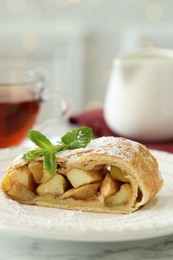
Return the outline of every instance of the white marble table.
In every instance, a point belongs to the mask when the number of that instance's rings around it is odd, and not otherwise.
[[[126,260],[124,259],[133,260],[143,260],[160,259],[164,260],[173,259],[173,235],[162,238],[158,238],[146,240],[135,241],[131,242],[111,243],[97,243],[75,242],[64,242],[52,240],[48,240],[34,239],[30,238],[1,234],[0,235],[0,259],[3,260],[46,260],[52,260],[56,259],[61,260],[98,260],[102,259],[111,260]]]

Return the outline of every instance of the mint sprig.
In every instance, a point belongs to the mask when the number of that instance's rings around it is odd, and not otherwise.
[[[27,160],[31,160],[36,158],[43,157],[43,167],[45,171],[52,175],[56,172],[56,154],[61,151],[67,149],[71,149],[84,148],[89,144],[91,140],[93,135],[92,130],[91,128],[83,126],[84,127],[77,128],[69,132],[68,132],[63,136],[61,138],[57,145],[53,145],[49,139],[44,135],[38,131],[34,130],[29,130],[27,135],[30,140],[37,145],[37,146],[42,149],[31,150],[24,154],[23,159]]]

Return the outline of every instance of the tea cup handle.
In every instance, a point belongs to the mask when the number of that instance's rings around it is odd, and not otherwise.
[[[40,102],[42,103],[41,107],[40,116],[39,115],[40,120],[33,126],[33,129],[35,129],[41,132],[47,136],[50,137],[59,136],[65,133],[70,127],[70,126],[68,122],[68,118],[71,113],[71,109],[70,102],[68,99],[67,95],[66,95],[59,90],[54,88],[45,88],[42,93]]]

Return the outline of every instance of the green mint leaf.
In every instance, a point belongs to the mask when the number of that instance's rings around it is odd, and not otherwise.
[[[35,159],[36,158],[44,155],[45,151],[44,149],[39,149],[41,150],[32,150],[28,151],[25,155],[24,153],[23,159],[28,160]]]
[[[66,133],[61,139],[62,143],[63,143],[68,147],[66,148],[73,149],[80,148],[84,148],[88,145],[91,140],[93,135],[92,133],[92,129],[88,127],[82,126],[84,127],[77,128],[71,131]]]
[[[56,162],[55,153],[54,151],[50,151],[46,153],[44,157],[43,163],[43,167],[45,171],[46,171],[50,174],[53,175],[56,171]]]
[[[42,148],[47,149],[51,147],[53,147],[52,143],[49,141],[47,137],[38,131],[34,130],[31,130],[31,128],[28,132],[27,137],[28,135],[28,138],[38,146]]]
[[[27,160],[31,160],[37,158],[41,156],[43,157],[43,167],[45,171],[52,175],[56,172],[56,153],[57,153],[65,149],[71,149],[82,148],[86,147],[91,140],[92,138],[92,129],[88,127],[84,127],[77,128],[71,131],[66,133],[61,139],[61,140],[57,145],[53,146],[51,142],[50,142],[48,138],[38,131],[34,130],[29,130],[27,135],[29,139],[42,149],[28,151],[25,155],[24,153],[23,159]]]

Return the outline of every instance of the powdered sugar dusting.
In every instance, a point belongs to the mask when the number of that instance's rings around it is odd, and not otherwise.
[[[83,153],[88,154],[96,153],[99,154],[106,154],[110,156],[115,156],[129,160],[129,161],[133,159],[135,153],[140,153],[139,146],[143,146],[146,150],[145,146],[144,146],[137,142],[124,138],[115,137],[109,136],[111,137],[102,137],[95,139],[91,140],[91,141],[86,148],[81,148],[69,150],[65,150],[58,153],[57,153],[56,157],[59,158],[64,158],[62,159],[69,157],[68,160],[73,161],[77,159],[79,155]],[[13,165],[17,165],[20,160],[21,165],[23,165],[27,162],[25,160],[21,160],[23,155],[18,155],[13,162]]]
[[[23,155],[21,154],[17,156],[13,161],[13,163],[14,165],[18,163],[18,161],[22,159]]]
[[[139,143],[124,138],[106,137],[102,137],[92,140],[90,143],[86,148],[81,148],[73,150],[69,150],[63,151],[57,154],[57,157],[61,158],[62,157],[69,157],[70,160],[76,160],[76,158],[80,155],[78,154],[87,153],[93,154],[91,153],[103,154],[107,154],[111,156],[117,156],[124,159],[129,160],[133,159],[134,153],[135,151],[135,153],[139,152]],[[131,149],[128,148],[130,147]]]
[[[77,143],[79,145],[80,143],[80,147],[84,147],[86,144],[87,141],[88,143],[88,138],[81,129],[78,133],[78,135],[76,137],[77,141],[76,139],[76,142],[73,143]]]

